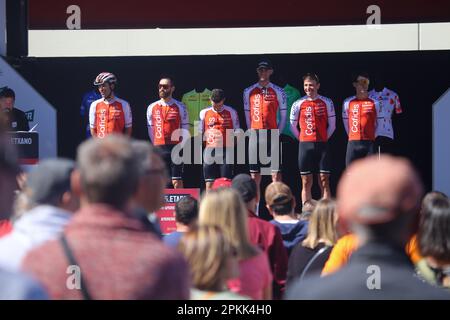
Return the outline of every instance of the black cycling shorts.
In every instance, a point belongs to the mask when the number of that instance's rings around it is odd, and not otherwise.
[[[307,175],[319,172],[329,174],[331,173],[331,167],[330,154],[327,142],[299,142],[298,163],[301,175]]]
[[[260,130],[253,129],[253,131],[249,139],[248,144],[248,149],[249,169],[251,173],[261,173],[261,167],[268,167],[275,166],[270,170],[273,172],[280,172],[281,170],[281,143],[280,141],[277,149],[274,145],[275,150],[272,150],[271,137],[271,130],[265,130],[266,134],[261,134]],[[272,163],[271,159],[272,157],[272,152],[274,157],[278,157],[278,166]],[[262,153],[262,158],[260,153]]]
[[[348,141],[347,147],[346,158],[346,166],[347,166],[352,162],[355,160],[366,157],[366,156],[374,154],[374,141],[368,140],[350,140],[352,141]]]
[[[392,139],[388,137],[382,136],[378,136],[375,141],[375,148],[374,152],[377,153],[380,151],[380,153],[384,153],[391,154],[395,155],[396,148],[395,145],[395,141]]]
[[[175,144],[173,145],[161,145],[156,147],[160,150],[160,154],[165,163],[166,167],[168,171],[171,175],[171,180],[182,180],[183,178],[183,164],[174,164],[172,160],[171,155],[172,150],[175,146]]]
[[[203,152],[203,170],[204,178],[206,182],[212,182],[218,178],[223,177],[231,179],[233,178],[234,158],[230,158],[233,154],[226,148],[219,147],[215,148],[211,147],[206,147]],[[227,155],[229,155],[230,159],[227,159]]]

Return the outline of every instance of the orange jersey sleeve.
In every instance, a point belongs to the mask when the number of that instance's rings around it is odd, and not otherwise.
[[[419,262],[422,258],[422,257],[419,250],[418,242],[417,238],[417,234],[416,234],[412,236],[410,240],[407,244],[405,249],[412,262],[415,264]]]
[[[355,234],[347,234],[339,239],[333,248],[327,261],[322,271],[322,276],[330,274],[335,272],[345,265],[346,265],[351,255],[358,247],[358,240]]]
[[[322,271],[322,275],[327,275],[335,272],[347,264],[350,257],[353,252],[356,251],[359,245],[356,235],[352,234],[348,234],[338,240],[331,253]],[[423,258],[420,254],[417,241],[417,235],[414,235],[410,240],[405,247],[405,251],[410,258],[413,263],[415,264]]]

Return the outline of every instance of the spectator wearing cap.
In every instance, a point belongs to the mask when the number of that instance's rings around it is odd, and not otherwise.
[[[90,139],[80,145],[77,152],[77,169],[72,176],[73,190],[79,192],[81,208],[66,227],[61,238],[57,240],[52,240],[33,250],[24,258],[23,269],[31,274],[45,285],[52,299],[187,299],[189,295],[189,277],[186,263],[182,255],[166,246],[138,219],[132,213],[132,199],[138,187],[140,173],[138,160],[136,159],[130,139],[123,135],[111,134],[102,139]],[[66,285],[68,280],[67,269],[69,265],[78,265],[82,274],[73,285],[80,285],[80,291]],[[160,179],[163,185],[166,180],[163,163],[161,162],[154,166],[154,179]]]
[[[182,237],[186,232],[190,230],[192,226],[196,224],[198,216],[198,200],[189,195],[187,195],[178,201],[175,206],[175,213],[176,231],[173,232],[167,235],[163,238],[164,243],[172,247],[177,247]]]
[[[211,189],[226,188],[230,188],[232,185],[232,180],[228,178],[222,177],[223,178],[219,178],[215,179],[211,188]]]
[[[247,174],[240,174],[232,179],[232,188],[236,190],[241,196],[246,206],[248,214],[248,230],[251,243],[260,247],[263,251],[267,253],[273,277],[273,295],[274,299],[280,299],[283,295],[285,286],[287,269],[288,258],[287,251],[283,244],[283,241],[280,230],[274,225],[267,221],[263,220],[256,216],[255,211],[259,198],[255,181]]]
[[[234,146],[234,131],[240,128],[239,120],[237,112],[231,107],[224,104],[226,98],[224,90],[220,89],[213,89],[210,97],[211,106],[200,111],[199,118],[199,132],[203,135],[203,139],[205,146],[203,153],[203,172],[205,181],[206,191],[210,190],[215,179],[222,177],[230,179],[233,177],[233,172],[234,154],[233,150]]]
[[[0,135],[0,219],[9,219],[12,211],[14,195],[14,191],[16,184],[16,176],[19,171],[16,155],[14,151],[6,141],[6,139]],[[0,300],[13,300],[36,299],[44,299],[48,298],[42,287],[34,281],[23,275],[18,273],[4,270],[0,265]]]
[[[305,239],[308,229],[308,221],[299,220],[296,216],[294,211],[295,207],[295,200],[289,187],[285,184],[281,182],[273,182],[267,186],[265,193],[266,206],[269,212],[274,217],[270,222],[278,228],[281,232],[284,246],[285,246],[289,255],[294,247],[300,242]]]
[[[13,89],[6,87],[2,87],[4,88],[0,88],[0,111],[4,114],[5,126],[5,130],[10,131],[30,131],[28,120],[25,113],[21,110],[15,107],[15,93]]]
[[[250,174],[256,182],[259,194],[259,190],[261,182],[261,166],[270,166],[270,171],[272,175],[272,181],[281,181],[280,157],[280,149],[275,150],[276,154],[272,154],[271,138],[272,134],[276,134],[275,130],[279,129],[278,134],[282,132],[285,126],[287,117],[287,98],[284,90],[280,87],[269,81],[274,71],[271,62],[266,59],[262,59],[257,65],[256,71],[258,78],[258,82],[245,89],[243,93],[243,100],[247,129],[251,130],[251,134],[248,149]],[[263,157],[259,158],[261,154],[266,155],[271,159],[269,163],[264,163]],[[273,162],[273,158],[278,160],[278,166]],[[278,112],[281,120],[277,121]],[[261,153],[259,148],[263,148]]]
[[[21,264],[23,259],[29,251],[49,240],[58,238],[61,234],[64,228],[69,222],[73,214],[79,207],[79,197],[71,191],[71,175],[75,167],[75,163],[71,160],[67,159],[47,159],[42,161],[28,174],[26,184],[23,191],[27,199],[29,210],[21,215],[18,220],[15,221],[13,231],[4,237],[0,239],[0,265],[10,270],[20,270]]]
[[[408,161],[404,159],[388,156],[372,157],[356,161],[348,167],[339,183],[337,193],[337,209],[340,219],[344,219],[352,228],[361,244],[346,266],[334,274],[321,278],[312,278],[296,283],[288,289],[287,299],[450,299],[450,294],[423,282],[415,276],[413,266],[404,249],[412,234],[416,231],[422,187],[419,177]]]

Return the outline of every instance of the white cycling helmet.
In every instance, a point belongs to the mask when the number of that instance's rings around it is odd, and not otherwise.
[[[117,83],[117,79],[115,75],[109,72],[102,72],[95,78],[94,85],[96,86],[104,84],[106,82],[113,83]]]

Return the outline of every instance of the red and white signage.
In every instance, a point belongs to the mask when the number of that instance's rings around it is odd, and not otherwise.
[[[155,213],[158,217],[162,233],[167,234],[176,231],[175,214],[175,206],[178,201],[184,197],[189,195],[198,200],[200,195],[200,189],[196,188],[187,188],[183,189],[165,189],[164,193],[165,199],[165,205],[159,210]]]

